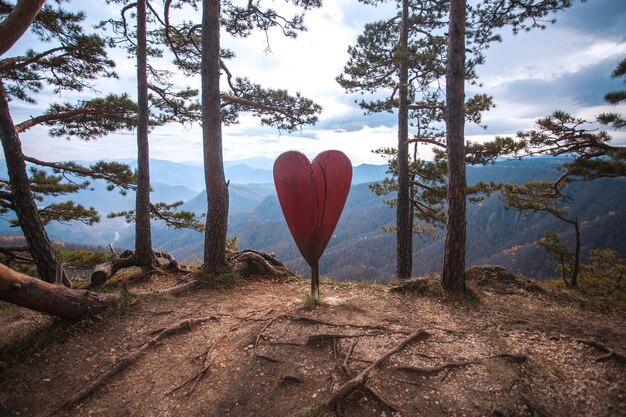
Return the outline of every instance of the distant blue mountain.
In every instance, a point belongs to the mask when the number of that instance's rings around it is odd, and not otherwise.
[[[387,280],[395,274],[395,235],[380,229],[394,223],[395,210],[382,202],[387,198],[377,196],[369,190],[367,183],[385,178],[386,165],[358,165],[353,172],[353,183],[345,209],[320,264],[321,272],[337,279],[360,279]],[[570,226],[546,214],[522,215],[514,210],[505,210],[501,201],[493,196],[479,203],[468,205],[468,264],[497,263],[519,272],[538,277],[554,275],[554,262],[533,243],[545,233],[559,233],[570,245],[574,237]],[[227,164],[226,171],[230,178],[229,236],[237,236],[240,247],[273,252],[291,268],[307,276],[308,269],[290,235],[283,217],[272,181],[271,170],[242,164]],[[579,218],[583,237],[583,255],[591,248],[613,247],[622,256],[626,255],[626,209],[622,201],[626,191],[626,179],[618,178],[571,184],[567,189],[568,196],[572,197],[571,215]],[[196,191],[193,187],[204,189],[202,167],[155,160],[151,162],[154,201],[186,201],[182,208],[202,215],[207,209],[206,193]],[[495,165],[468,167],[467,178],[469,185],[481,181],[510,182],[519,183],[530,180],[553,180],[558,177],[557,166],[566,160],[555,158],[533,158],[525,160],[499,160]],[[112,243],[119,247],[132,248],[134,244],[134,227],[120,219],[103,218],[102,222],[91,227],[78,223],[64,224],[54,223],[47,226],[48,233],[54,240],[93,245]],[[198,261],[202,255],[203,234],[195,231],[168,229],[161,221],[154,221],[152,235],[155,248],[171,252],[180,260]],[[94,182],[94,191],[84,191],[69,197],[82,204],[95,207],[104,215],[109,212],[134,208],[133,194],[125,197],[114,191],[109,193],[100,182]],[[414,251],[414,275],[441,269],[443,239],[416,239]],[[0,222],[0,235],[17,235],[20,229],[8,228],[8,222]],[[0,177],[4,167],[0,163]]]

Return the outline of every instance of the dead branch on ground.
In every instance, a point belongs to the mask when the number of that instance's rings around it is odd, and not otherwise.
[[[109,243],[109,250],[112,252],[109,261],[99,264],[95,266],[91,275],[91,286],[101,286],[121,269],[137,266],[137,260],[133,251],[127,250],[118,255],[113,248]],[[173,255],[163,252],[153,252],[156,258],[166,259],[168,262],[164,269],[180,272],[190,272],[190,269],[186,266],[181,264],[175,259]]]
[[[382,365],[388,358],[404,349],[408,345],[415,341],[421,340],[429,336],[429,333],[421,329],[420,329],[410,335],[404,339],[396,346],[378,358],[369,366],[362,371],[355,377],[342,385],[334,392],[326,402],[327,409],[340,410],[342,401],[350,394],[357,390],[367,390],[366,385],[369,373],[381,367]]]
[[[615,350],[605,345],[605,344],[594,339],[579,339],[575,338],[573,340],[595,348],[606,353],[594,359],[598,362],[606,361],[612,358],[623,364],[626,364],[626,354]]]
[[[98,294],[90,291],[73,289],[60,285],[52,284],[15,271],[0,263],[0,300],[66,319],[74,320],[82,318],[89,314],[105,308],[117,301],[118,297],[112,294]]]
[[[201,317],[203,318],[188,319],[170,327],[159,329],[157,334],[145,342],[139,349],[120,360],[107,371],[86,387],[75,394],[58,408],[50,414],[52,416],[62,410],[76,405],[93,394],[98,389],[106,383],[113,377],[120,373],[135,362],[135,360],[166,338],[184,332],[189,331],[195,326],[211,320],[217,320],[215,316]]]

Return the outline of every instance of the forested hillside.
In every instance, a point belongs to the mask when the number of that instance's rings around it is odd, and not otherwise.
[[[387,281],[395,274],[395,235],[380,228],[395,224],[395,210],[384,203],[385,198],[376,196],[369,188],[367,182],[383,177],[386,167],[381,165],[363,165],[355,168],[353,183],[342,217],[321,261],[321,273],[337,279],[359,279]],[[468,206],[468,264],[500,264],[530,276],[543,277],[555,276],[555,261],[534,243],[546,233],[559,233],[568,244],[573,244],[574,233],[570,226],[547,214],[533,214],[525,216],[514,210],[504,208],[504,203],[494,195],[482,201]],[[259,179],[271,178],[271,171],[258,163],[255,167],[234,163],[225,169],[231,181],[230,188],[229,236],[236,236],[240,248],[251,248],[274,253],[290,267],[307,276],[308,267],[300,256],[284,221],[273,184],[256,183]],[[603,179],[592,182],[573,183],[565,192],[571,197],[571,215],[579,219],[582,231],[582,252],[585,256],[590,248],[611,248],[626,254],[626,244],[622,238],[626,233],[626,215],[623,203],[626,186],[624,179]],[[95,207],[104,216],[100,223],[90,226],[75,222],[70,224],[52,223],[46,226],[52,238],[57,241],[106,246],[109,242],[120,248],[133,248],[135,232],[121,218],[109,219],[105,217],[108,212],[131,209],[134,203],[133,193],[126,196],[107,191],[98,181],[91,190],[82,190],[75,198],[76,202]],[[193,192],[202,168],[163,161],[155,161],[156,171],[152,194],[155,201],[185,201],[182,209],[201,214],[206,212],[206,194]],[[540,179],[553,180],[560,174],[555,170],[563,160],[555,158],[500,161],[493,165],[468,168],[468,182],[521,182]],[[156,248],[172,252],[178,259],[199,263],[202,251],[202,233],[190,230],[173,230],[157,222],[154,227],[153,240]],[[441,266],[443,243],[441,238],[414,237],[414,274],[439,271]],[[4,221],[0,225],[3,235],[19,234]]]

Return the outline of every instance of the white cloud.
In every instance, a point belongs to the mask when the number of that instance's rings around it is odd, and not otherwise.
[[[269,43],[272,53],[263,52],[267,45],[264,34],[257,34],[245,39],[233,39],[223,35],[223,46],[233,48],[237,57],[227,64],[235,76],[249,76],[252,81],[273,88],[284,88],[292,92],[297,91],[323,105],[324,111],[320,118],[320,127],[304,127],[302,133],[282,134],[274,129],[260,127],[258,121],[244,114],[238,125],[224,128],[224,160],[231,160],[255,156],[274,157],[286,150],[299,149],[312,158],[324,149],[341,149],[356,163],[384,163],[372,150],[384,146],[396,146],[396,127],[365,127],[377,124],[393,124],[393,118],[386,115],[358,118],[361,111],[347,99],[344,92],[334,79],[340,73],[348,58],[347,47],[355,42],[365,23],[391,15],[395,6],[391,4],[378,8],[362,5],[349,0],[326,0],[322,8],[308,12],[304,20],[310,31],[298,35],[298,40],[286,39],[276,29],[270,32]],[[544,31],[534,31],[516,36],[505,33],[503,43],[495,45],[487,51],[487,64],[478,70],[485,87],[477,92],[494,93],[497,107],[485,115],[485,121],[491,128],[486,132],[468,128],[468,132],[478,138],[498,134],[508,134],[531,127],[535,119],[561,107],[587,116],[597,114],[595,108],[583,110],[580,101],[557,90],[552,97],[513,96],[506,88],[519,80],[542,80],[551,84],[562,80],[565,74],[576,74],[600,62],[626,54],[626,36],[595,35],[591,30],[582,31],[574,24],[564,24],[551,25]],[[44,128],[38,127],[22,135],[25,152],[33,156],[53,160],[113,158],[136,158],[134,133],[119,133],[88,143],[77,140],[67,141],[48,137]],[[199,125],[187,128],[175,124],[155,129],[151,135],[151,154],[153,158],[177,161],[202,161],[202,139]],[[118,49],[110,53],[117,63],[120,80],[105,80],[98,83],[98,88],[103,94],[108,92],[136,94],[134,61],[128,58],[125,51]],[[64,93],[60,98],[43,94],[36,109],[16,100],[10,104],[17,121],[39,114],[52,99],[75,100],[84,97],[79,93]],[[112,4],[104,7],[74,2],[81,7],[85,7],[92,23],[117,14],[120,8]],[[199,79],[177,75],[171,78],[178,86],[199,88]],[[165,57],[158,65],[163,68],[171,67],[171,57]],[[32,37],[26,37],[16,50],[33,42]],[[276,1],[272,7],[294,10]],[[571,11],[584,12],[576,8],[590,5],[577,3]],[[187,16],[198,22],[200,15]]]

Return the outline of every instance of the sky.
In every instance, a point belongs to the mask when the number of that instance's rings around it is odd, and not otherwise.
[[[354,44],[366,23],[391,16],[395,10],[391,5],[375,8],[350,0],[324,0],[322,8],[308,12],[305,17],[307,31],[294,40],[285,38],[276,30],[269,33],[269,43],[261,33],[245,39],[233,39],[223,34],[221,43],[235,52],[236,57],[227,64],[235,76],[245,76],[266,87],[287,89],[292,93],[298,91],[322,105],[324,109],[316,126],[306,126],[294,133],[280,132],[274,128],[261,126],[256,118],[243,114],[238,125],[225,127],[223,133],[224,160],[230,161],[259,156],[274,159],[281,153],[290,150],[300,150],[310,158],[327,149],[339,149],[348,155],[354,165],[365,163],[381,164],[386,162],[372,152],[376,148],[395,146],[397,139],[397,119],[395,114],[366,115],[353,101],[359,96],[346,94],[335,80],[348,60],[347,47]],[[604,104],[602,98],[607,91],[625,87],[624,83],[609,76],[620,60],[626,58],[626,0],[575,0],[572,8],[556,15],[557,22],[546,29],[513,35],[508,30],[502,31],[503,41],[486,50],[486,64],[477,69],[482,87],[466,86],[466,94],[483,93],[493,95],[496,107],[482,117],[487,129],[466,124],[466,140],[479,141],[532,128],[535,120],[559,109],[589,119],[604,111],[626,112],[626,106],[611,107]],[[135,132],[120,132],[90,142],[49,137],[45,127],[36,127],[21,135],[24,154],[49,161],[113,159],[135,159],[137,154]],[[97,92],[64,92],[58,97],[45,92],[39,95],[35,105],[14,100],[9,104],[16,123],[41,114],[50,102],[78,100],[111,92],[118,93],[126,92],[136,98],[136,73],[134,60],[121,50],[113,50],[110,55],[116,62],[119,79],[102,81],[95,86]],[[154,129],[150,135],[151,158],[198,164],[202,162],[201,126],[184,126],[173,124]],[[86,12],[90,23],[119,15],[119,7],[93,2],[72,2]],[[26,35],[5,56],[10,56],[28,47],[39,48],[32,35]],[[177,85],[199,88],[199,79],[177,75],[173,79]],[[626,132],[614,132],[614,143],[626,146]],[[418,151],[426,160],[431,154],[427,147]],[[160,64],[161,68],[173,67],[166,58]],[[200,15],[186,17],[199,22]],[[274,1],[271,7],[282,7],[280,2]]]

